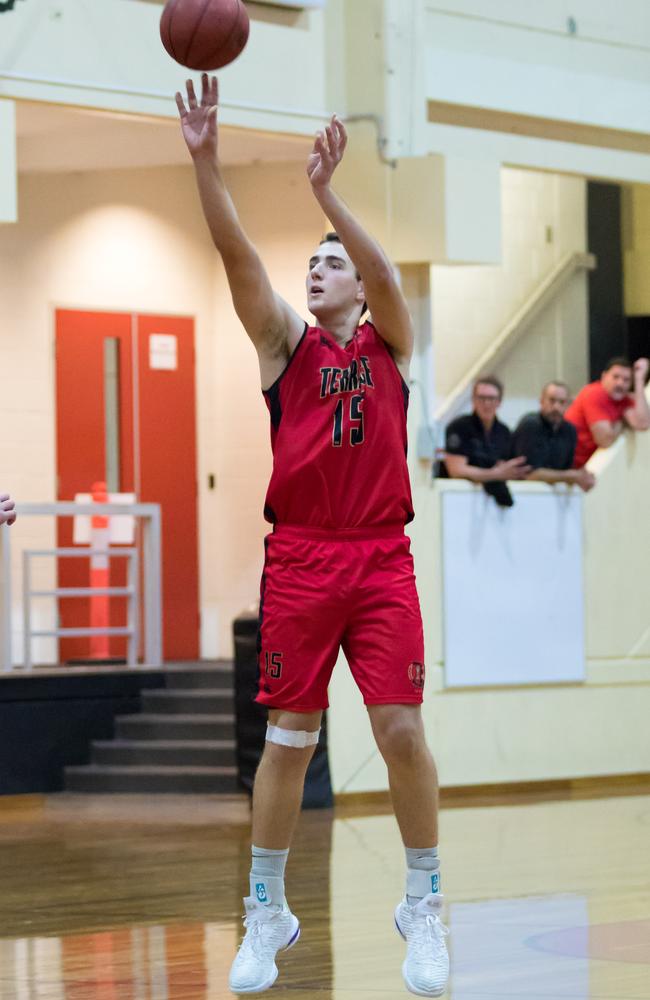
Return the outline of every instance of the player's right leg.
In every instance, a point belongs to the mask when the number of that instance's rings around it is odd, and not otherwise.
[[[322,712],[300,713],[271,709],[264,752],[256,776],[253,796],[252,865],[250,876],[250,895],[244,900],[246,933],[232,967],[229,982],[231,991],[242,994],[261,992],[271,987],[277,978],[276,954],[291,947],[299,939],[299,922],[287,905],[284,884],[284,871],[294,830],[300,810],[306,771],[317,742]]]

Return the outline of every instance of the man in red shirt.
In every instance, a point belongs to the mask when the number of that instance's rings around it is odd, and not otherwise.
[[[311,327],[274,291],[259,256],[243,230],[222,176],[217,155],[217,80],[203,75],[200,103],[189,80],[186,103],[176,94],[184,138],[192,157],[204,215],[224,266],[237,315],[257,352],[263,391],[270,414],[273,472],[266,499],[265,516],[275,527],[267,538],[260,607],[258,701],[270,708],[265,748],[254,783],[250,893],[244,901],[246,934],[230,972],[229,987],[234,993],[259,993],[271,987],[277,978],[276,954],[297,942],[300,924],[285,901],[284,870],[301,802],[306,769],[317,742],[331,672],[341,647],[364,699],[376,744],[386,763],[394,807],[406,854],[406,891],[394,914],[396,927],[408,944],[402,971],[408,990],[421,996],[439,996],[445,991],[449,965],[442,922],[437,830],[437,775],[424,737],[421,708],[425,676],[422,623],[405,523],[413,518],[406,454],[406,417],[409,364],[415,340],[408,309],[389,260],[331,187],[332,176],[345,151],[347,136],[336,116],[316,138],[306,167],[312,193],[337,235],[320,243],[308,261],[306,279],[308,307],[318,323]],[[373,321],[359,324],[367,303]]]
[[[597,448],[605,448],[612,445],[626,426],[637,431],[650,430],[650,410],[645,393],[645,385],[650,365],[648,358],[637,359],[633,367],[626,358],[618,357],[608,362],[599,381],[588,384],[578,394],[566,411],[565,418],[576,427],[577,439],[573,468],[582,468]]]

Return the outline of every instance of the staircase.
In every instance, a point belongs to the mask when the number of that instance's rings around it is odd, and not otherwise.
[[[142,691],[142,713],[115,718],[115,739],[92,742],[91,764],[84,766],[65,767],[65,786],[67,791],[99,793],[127,792],[134,793],[232,793],[239,790],[235,760],[235,734],[233,664],[226,660],[208,664],[176,664],[165,668],[166,684],[165,688]]]

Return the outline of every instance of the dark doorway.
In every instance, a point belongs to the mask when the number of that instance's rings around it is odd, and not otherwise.
[[[593,381],[599,377],[608,359],[625,353],[627,348],[626,323],[624,311],[621,186],[614,184],[588,182],[587,189],[588,250],[597,256],[597,270],[589,272],[589,359],[590,377]]]

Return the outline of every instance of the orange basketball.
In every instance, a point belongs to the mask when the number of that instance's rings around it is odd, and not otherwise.
[[[192,70],[212,71],[227,65],[237,58],[247,43],[249,32],[249,17],[241,0],[168,0],[161,15],[160,34],[165,49],[178,63]]]

